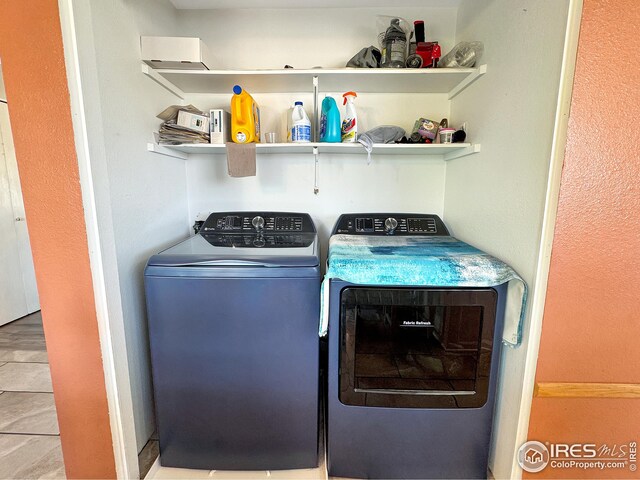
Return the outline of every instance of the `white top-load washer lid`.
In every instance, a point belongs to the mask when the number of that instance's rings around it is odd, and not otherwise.
[[[150,258],[147,266],[172,267],[206,266],[213,267],[319,267],[319,248],[315,226],[308,214],[283,212],[224,212],[211,214],[203,225],[198,234]]]

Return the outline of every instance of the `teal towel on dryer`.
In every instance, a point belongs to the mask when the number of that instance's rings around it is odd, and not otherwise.
[[[339,235],[331,236],[329,248],[328,267],[322,286],[322,309],[319,335],[325,336],[328,328],[329,286],[331,279],[339,279],[354,284],[388,286],[463,287],[491,287],[507,283],[507,293],[503,342],[512,347],[518,346],[522,338],[522,326],[526,312],[527,286],[523,279],[506,263],[472,246],[453,237]]]

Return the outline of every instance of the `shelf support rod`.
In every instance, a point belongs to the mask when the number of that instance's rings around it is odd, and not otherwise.
[[[449,92],[448,99],[451,100],[479,78],[486,73],[487,69],[487,65],[483,64],[476,68],[475,72],[469,75],[457,85]]]
[[[319,170],[318,151],[318,147],[314,145],[313,149],[314,161],[314,190],[313,190],[315,195],[318,195],[319,191]]]
[[[142,72],[163,87],[183,101],[185,97],[185,93],[179,88],[162,76],[149,66],[143,63],[141,66]]]
[[[314,119],[312,127],[313,127],[312,142],[319,142],[318,135],[318,120],[319,122],[318,113],[319,89],[319,78],[317,75],[313,77],[313,93],[314,97],[313,104],[313,119]]]

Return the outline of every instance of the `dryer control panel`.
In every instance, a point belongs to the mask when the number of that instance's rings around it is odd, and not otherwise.
[[[449,232],[440,218],[436,215],[420,214],[376,213],[363,213],[359,214],[345,214],[340,216],[334,227],[332,234],[371,235],[407,235],[430,236],[448,236]]]

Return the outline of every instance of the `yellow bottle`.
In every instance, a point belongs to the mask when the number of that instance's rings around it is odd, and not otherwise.
[[[231,100],[231,113],[232,141],[236,143],[260,143],[260,114],[259,107],[251,95],[242,89],[239,85],[234,85],[233,90],[234,94]]]

